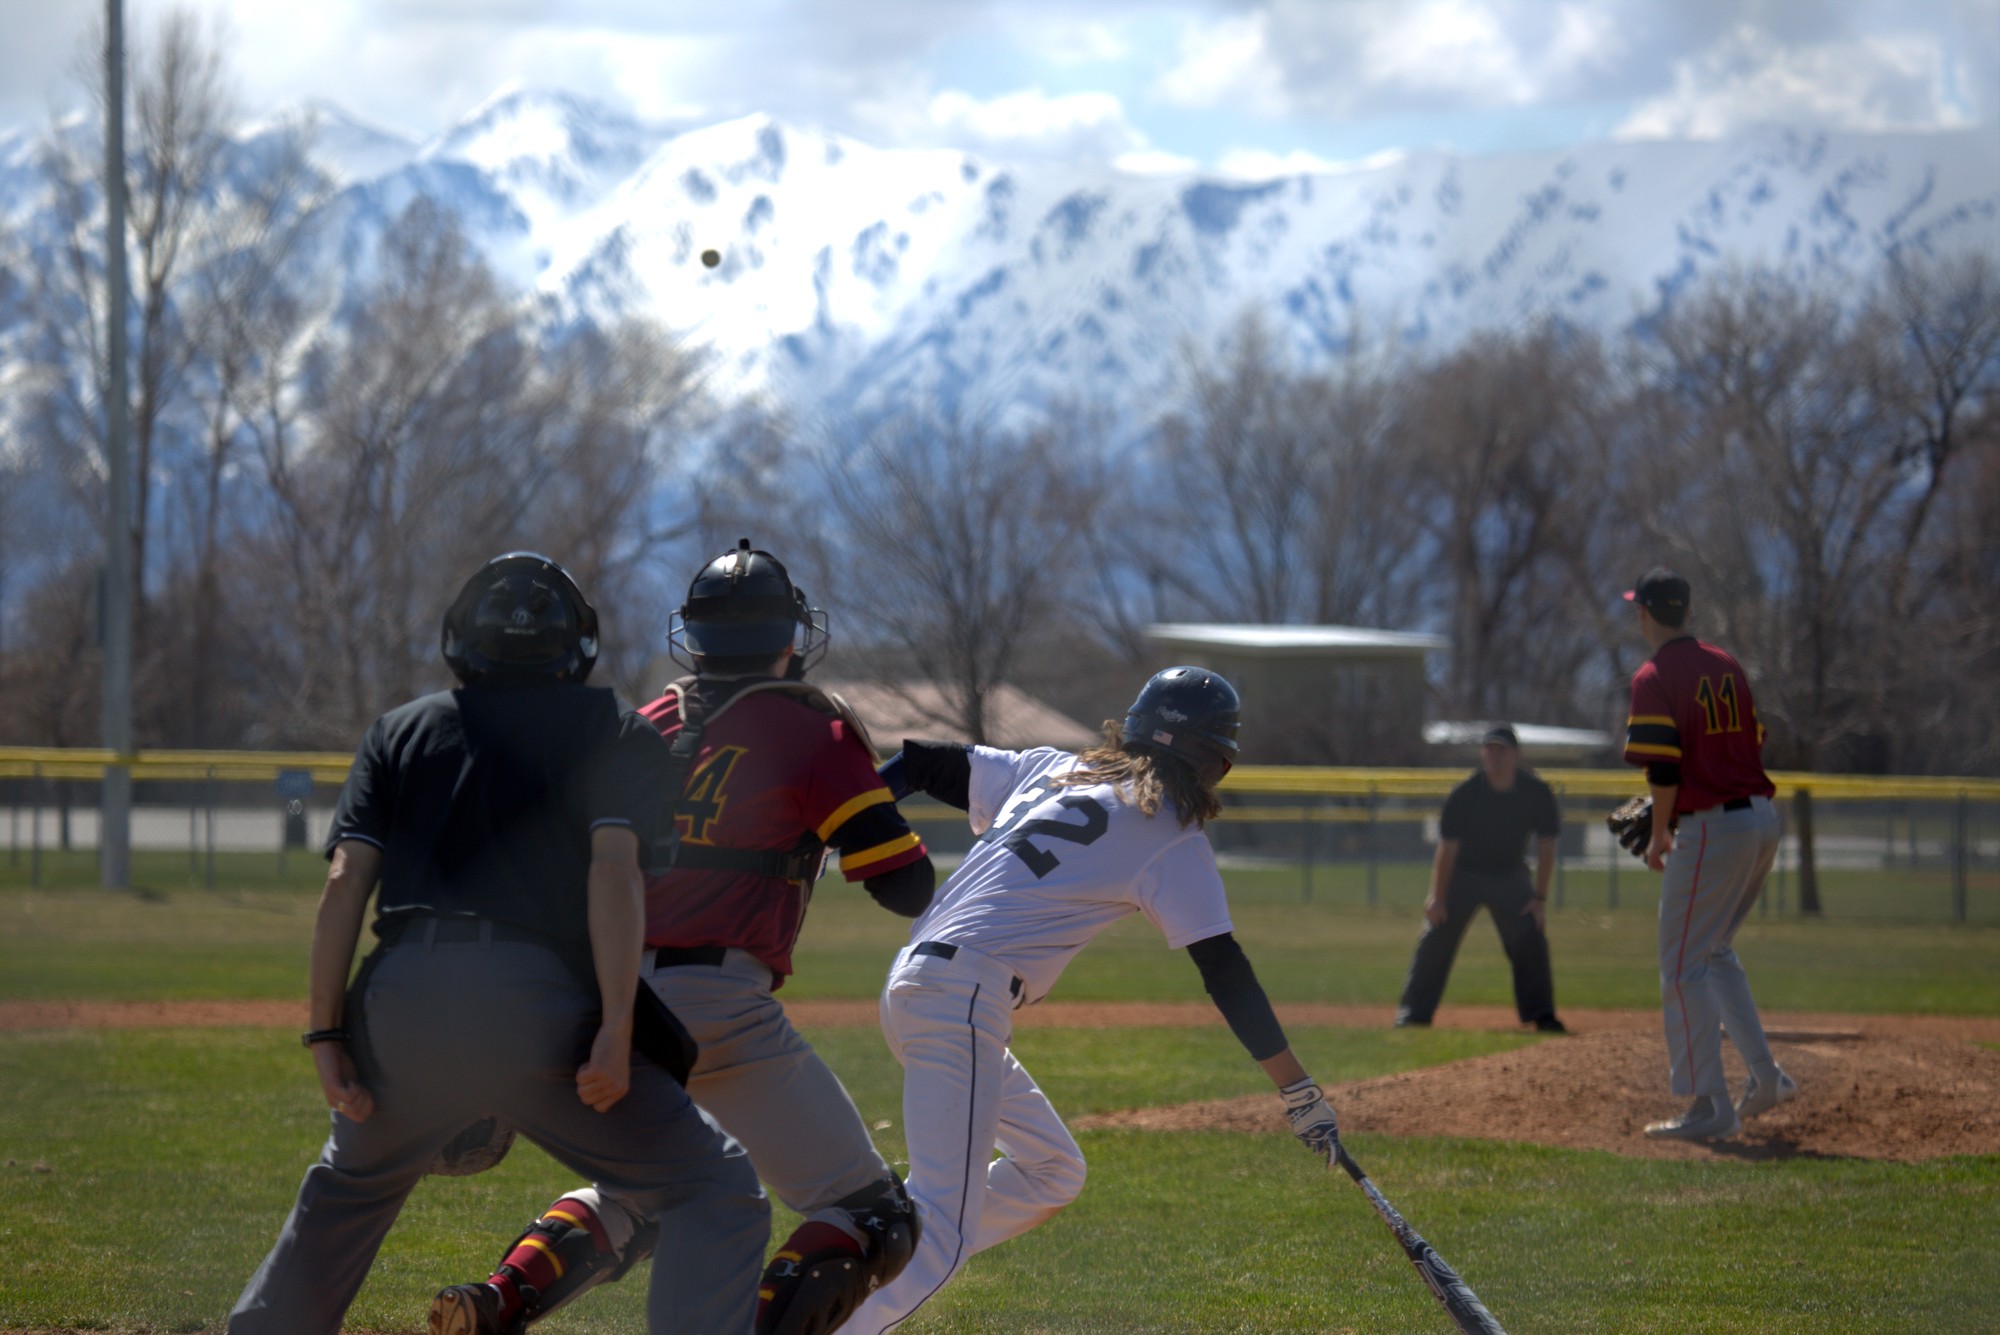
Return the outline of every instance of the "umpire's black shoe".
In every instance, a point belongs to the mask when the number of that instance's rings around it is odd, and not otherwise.
[[[500,1295],[490,1284],[456,1284],[441,1290],[434,1299],[429,1312],[428,1335],[516,1335],[525,1329],[525,1323],[518,1319],[504,1326],[499,1321]]]
[[[1557,1034],[1565,1034],[1569,1032],[1564,1024],[1555,1015],[1548,1015],[1537,1019],[1534,1026],[1537,1032]]]

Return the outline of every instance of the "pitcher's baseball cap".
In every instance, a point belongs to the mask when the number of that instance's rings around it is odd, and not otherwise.
[[[1687,581],[1677,573],[1663,566],[1656,566],[1647,570],[1623,596],[1626,601],[1635,602],[1649,611],[1663,624],[1676,627],[1685,619],[1690,599],[1690,587]]]

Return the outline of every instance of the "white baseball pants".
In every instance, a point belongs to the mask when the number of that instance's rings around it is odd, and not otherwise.
[[[1004,964],[961,947],[952,959],[903,951],[892,969],[880,1004],[885,1038],[905,1070],[904,1121],[911,1160],[907,1184],[923,1228],[915,1255],[900,1275],[869,1298],[841,1329],[851,1335],[880,1335],[910,1316],[976,1253],[1025,1232],[1053,1216],[1080,1193],[1086,1173],[1081,1151],[1047,1098],[1009,1050],[1014,976]]]
[[[1718,807],[1682,818],[1666,863],[1660,904],[1659,941],[1663,1015],[1673,1094],[1727,1098],[1730,1092],[1721,1061],[1721,1030],[1724,1025],[1743,1060],[1754,1071],[1769,1071],[1773,1060],[1745,972],[1731,944],[1774,864],[1780,833],[1779,818],[1769,798],[1755,797],[1748,808],[1727,812]]]

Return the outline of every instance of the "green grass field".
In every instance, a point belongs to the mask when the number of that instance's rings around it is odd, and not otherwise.
[[[41,890],[0,890],[0,999],[291,998],[301,996],[315,892],[308,889],[151,890],[139,895],[80,889]],[[1738,940],[1765,1006],[1776,1009],[2000,1014],[2000,928],[1984,925],[1752,917]],[[1301,905],[1294,873],[1232,872],[1229,879],[1238,933],[1274,999],[1390,1005],[1398,993],[1418,929],[1416,883],[1385,888],[1375,909],[1322,896]],[[1550,915],[1559,1004],[1647,1008],[1657,1003],[1654,909],[1622,902],[1619,911],[1574,906]],[[877,909],[860,890],[829,879],[816,898],[789,995],[812,998],[873,997],[907,924]],[[1202,999],[1199,979],[1184,955],[1166,951],[1151,926],[1134,917],[1107,932],[1065,973],[1057,1000]],[[1508,1003],[1512,997],[1507,967],[1488,923],[1469,931],[1445,1003]]]
[[[1514,1331],[1970,1331],[1999,1328],[1992,1296],[2000,1245],[2000,1156],[1901,1166],[1844,1160],[1664,1161],[1480,1142],[1355,1136],[1352,1148],[1379,1184]],[[270,1241],[326,1128],[310,1068],[289,1032],[164,1030],[0,1033],[0,1244],[0,1329],[212,1330]],[[1084,1132],[1092,1179],[1081,1200],[1049,1225],[982,1256],[908,1327],[914,1331],[1429,1331],[1448,1327],[1385,1230],[1345,1178],[1319,1170],[1286,1136]],[[308,888],[249,888],[253,873],[214,893],[166,885],[142,897],[86,890],[0,890],[0,998],[298,998],[314,896]],[[1766,1007],[2000,1014],[2000,929],[1845,921],[1753,920],[1739,942]],[[1277,999],[1391,1003],[1415,937],[1412,882],[1382,880],[1375,911],[1319,881],[1312,905],[1300,905],[1296,871],[1230,875],[1240,936]],[[425,1183],[394,1230],[349,1326],[413,1331],[438,1284],[483,1274],[495,1250],[565,1183],[564,1172],[526,1145],[490,1175]],[[1268,1090],[1225,1030],[1035,1028],[1022,1032],[1016,1050],[1067,1115]],[[1615,912],[1573,906],[1551,921],[1559,997],[1568,1007],[1653,1005],[1652,916],[1630,902]],[[873,996],[902,926],[853,890],[828,882],[809,924],[796,996]],[[1315,1075],[1333,1082],[1453,1060],[1534,1041],[1516,1034],[1307,1029],[1291,1035]],[[1066,975],[1057,999],[1200,999],[1195,970],[1137,920],[1106,934]],[[902,1154],[898,1069],[870,1028],[815,1032],[892,1158]],[[1506,1002],[1508,973],[1490,929],[1474,926],[1445,1002]],[[556,1332],[642,1330],[637,1286],[603,1292],[543,1328]]]

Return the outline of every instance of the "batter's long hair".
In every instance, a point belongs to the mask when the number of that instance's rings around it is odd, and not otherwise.
[[[1110,719],[1103,723],[1104,741],[1078,755],[1078,766],[1053,780],[1056,787],[1075,787],[1109,783],[1127,791],[1130,803],[1149,818],[1158,814],[1164,804],[1171,803],[1182,826],[1204,823],[1217,815],[1222,807],[1213,786],[1204,782],[1193,766],[1179,757],[1143,743],[1129,743],[1121,740],[1122,724]]]

